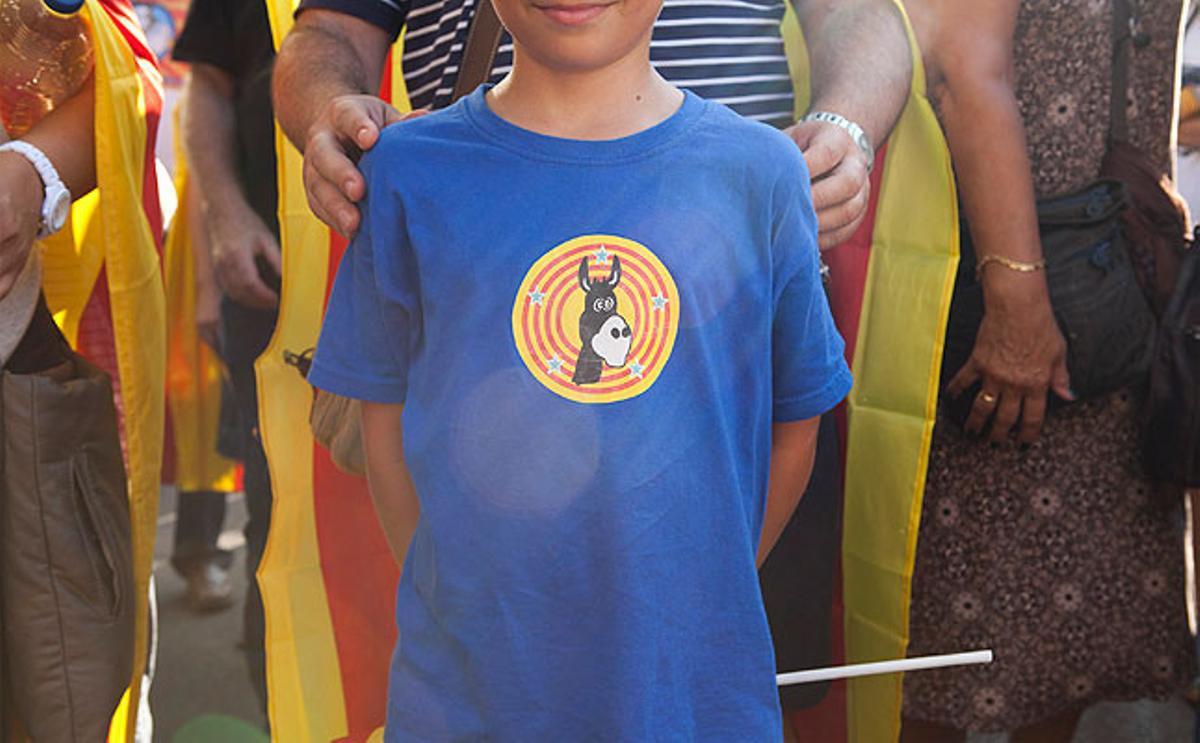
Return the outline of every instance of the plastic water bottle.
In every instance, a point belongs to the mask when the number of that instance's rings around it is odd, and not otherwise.
[[[85,23],[78,13],[84,0],[0,0],[0,121],[10,137],[20,137],[57,105],[77,92],[90,74],[94,63],[90,39]]]

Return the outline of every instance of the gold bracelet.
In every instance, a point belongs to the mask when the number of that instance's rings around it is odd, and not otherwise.
[[[980,280],[983,269],[988,265],[992,263],[998,264],[1012,270],[1024,273],[1030,273],[1045,269],[1046,265],[1045,260],[1041,260],[1031,263],[1023,262],[995,254],[987,254],[978,259],[976,267],[976,281]]]

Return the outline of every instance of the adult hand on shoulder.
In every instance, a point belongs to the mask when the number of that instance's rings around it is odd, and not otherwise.
[[[366,194],[365,182],[355,163],[363,152],[370,149],[378,140],[381,130],[390,124],[414,118],[428,112],[424,110],[403,114],[379,98],[368,95],[345,95],[332,99],[309,130],[304,149],[304,183],[310,208],[321,221],[345,237],[351,238],[359,226],[360,216],[356,203]]]
[[[1019,423],[1017,439],[1024,444],[1032,444],[1039,437],[1045,418],[1048,390],[1065,400],[1074,400],[1067,365],[1067,346],[1053,315],[1043,279],[1038,274],[997,274],[985,287],[985,312],[971,357],[948,384],[947,393],[955,398],[979,380],[981,386],[964,427],[968,432],[981,433],[994,416],[989,438],[994,443],[1004,442]]]
[[[803,152],[812,180],[812,196],[818,220],[820,249],[824,250],[837,246],[851,237],[866,216],[870,193],[870,167],[866,155],[845,130],[835,124],[819,121],[799,122],[785,131]]]
[[[43,187],[39,175],[32,165],[21,155],[10,152],[0,153],[0,299],[8,294],[25,264],[29,253],[35,241],[41,214]]]
[[[261,309],[272,309],[278,305],[279,295],[266,285],[259,273],[257,259],[261,257],[278,275],[282,275],[281,254],[277,241],[266,225],[248,206],[240,205],[225,212],[215,214],[210,220],[210,232],[213,269],[217,284],[226,295],[244,306]]]

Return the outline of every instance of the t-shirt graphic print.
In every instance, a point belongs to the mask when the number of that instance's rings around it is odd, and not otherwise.
[[[565,398],[582,403],[610,403],[632,398],[652,387],[670,358],[678,331],[680,301],[673,277],[657,256],[639,242],[614,235],[583,235],[552,248],[530,268],[515,297],[512,324],[514,343],[529,372],[544,386]]]

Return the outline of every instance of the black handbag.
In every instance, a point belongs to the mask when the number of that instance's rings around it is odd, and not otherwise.
[[[1145,384],[1154,355],[1156,321],[1152,305],[1154,265],[1154,247],[1134,242],[1130,234],[1142,203],[1132,198],[1124,178],[1102,177],[1077,190],[1037,200],[1039,230],[1052,309],[1067,344],[1067,360],[1072,389],[1078,400],[1097,397],[1129,385]],[[975,257],[968,230],[963,229],[960,265],[950,313],[942,372],[943,383],[948,382],[970,357],[984,310],[982,288],[975,277]],[[1145,158],[1127,142],[1126,106],[1131,38],[1130,10],[1125,0],[1115,0],[1113,16],[1113,56],[1109,137],[1104,167],[1105,174],[1131,174],[1130,157]],[[965,420],[974,397],[971,393],[947,404],[952,419]],[[1063,405],[1063,401],[1052,393],[1047,401],[1050,409]],[[1176,242],[1182,244],[1183,230],[1179,228]],[[1143,238],[1144,234],[1134,229],[1132,235]],[[1146,191],[1138,181],[1138,195]],[[1151,186],[1161,188],[1153,177]]]
[[[1146,379],[1153,352],[1155,319],[1135,272],[1121,216],[1130,205],[1124,184],[1106,178],[1064,195],[1038,200],[1037,215],[1052,309],[1068,347],[1068,365],[1073,390],[1079,400],[1097,396]],[[959,269],[950,313],[942,371],[943,382],[948,382],[969,359],[984,312],[983,289],[976,277],[974,249],[967,230],[963,228]],[[951,416],[961,421],[967,415],[975,395],[964,395],[950,403]],[[1056,396],[1050,395],[1050,407],[1063,404]]]

